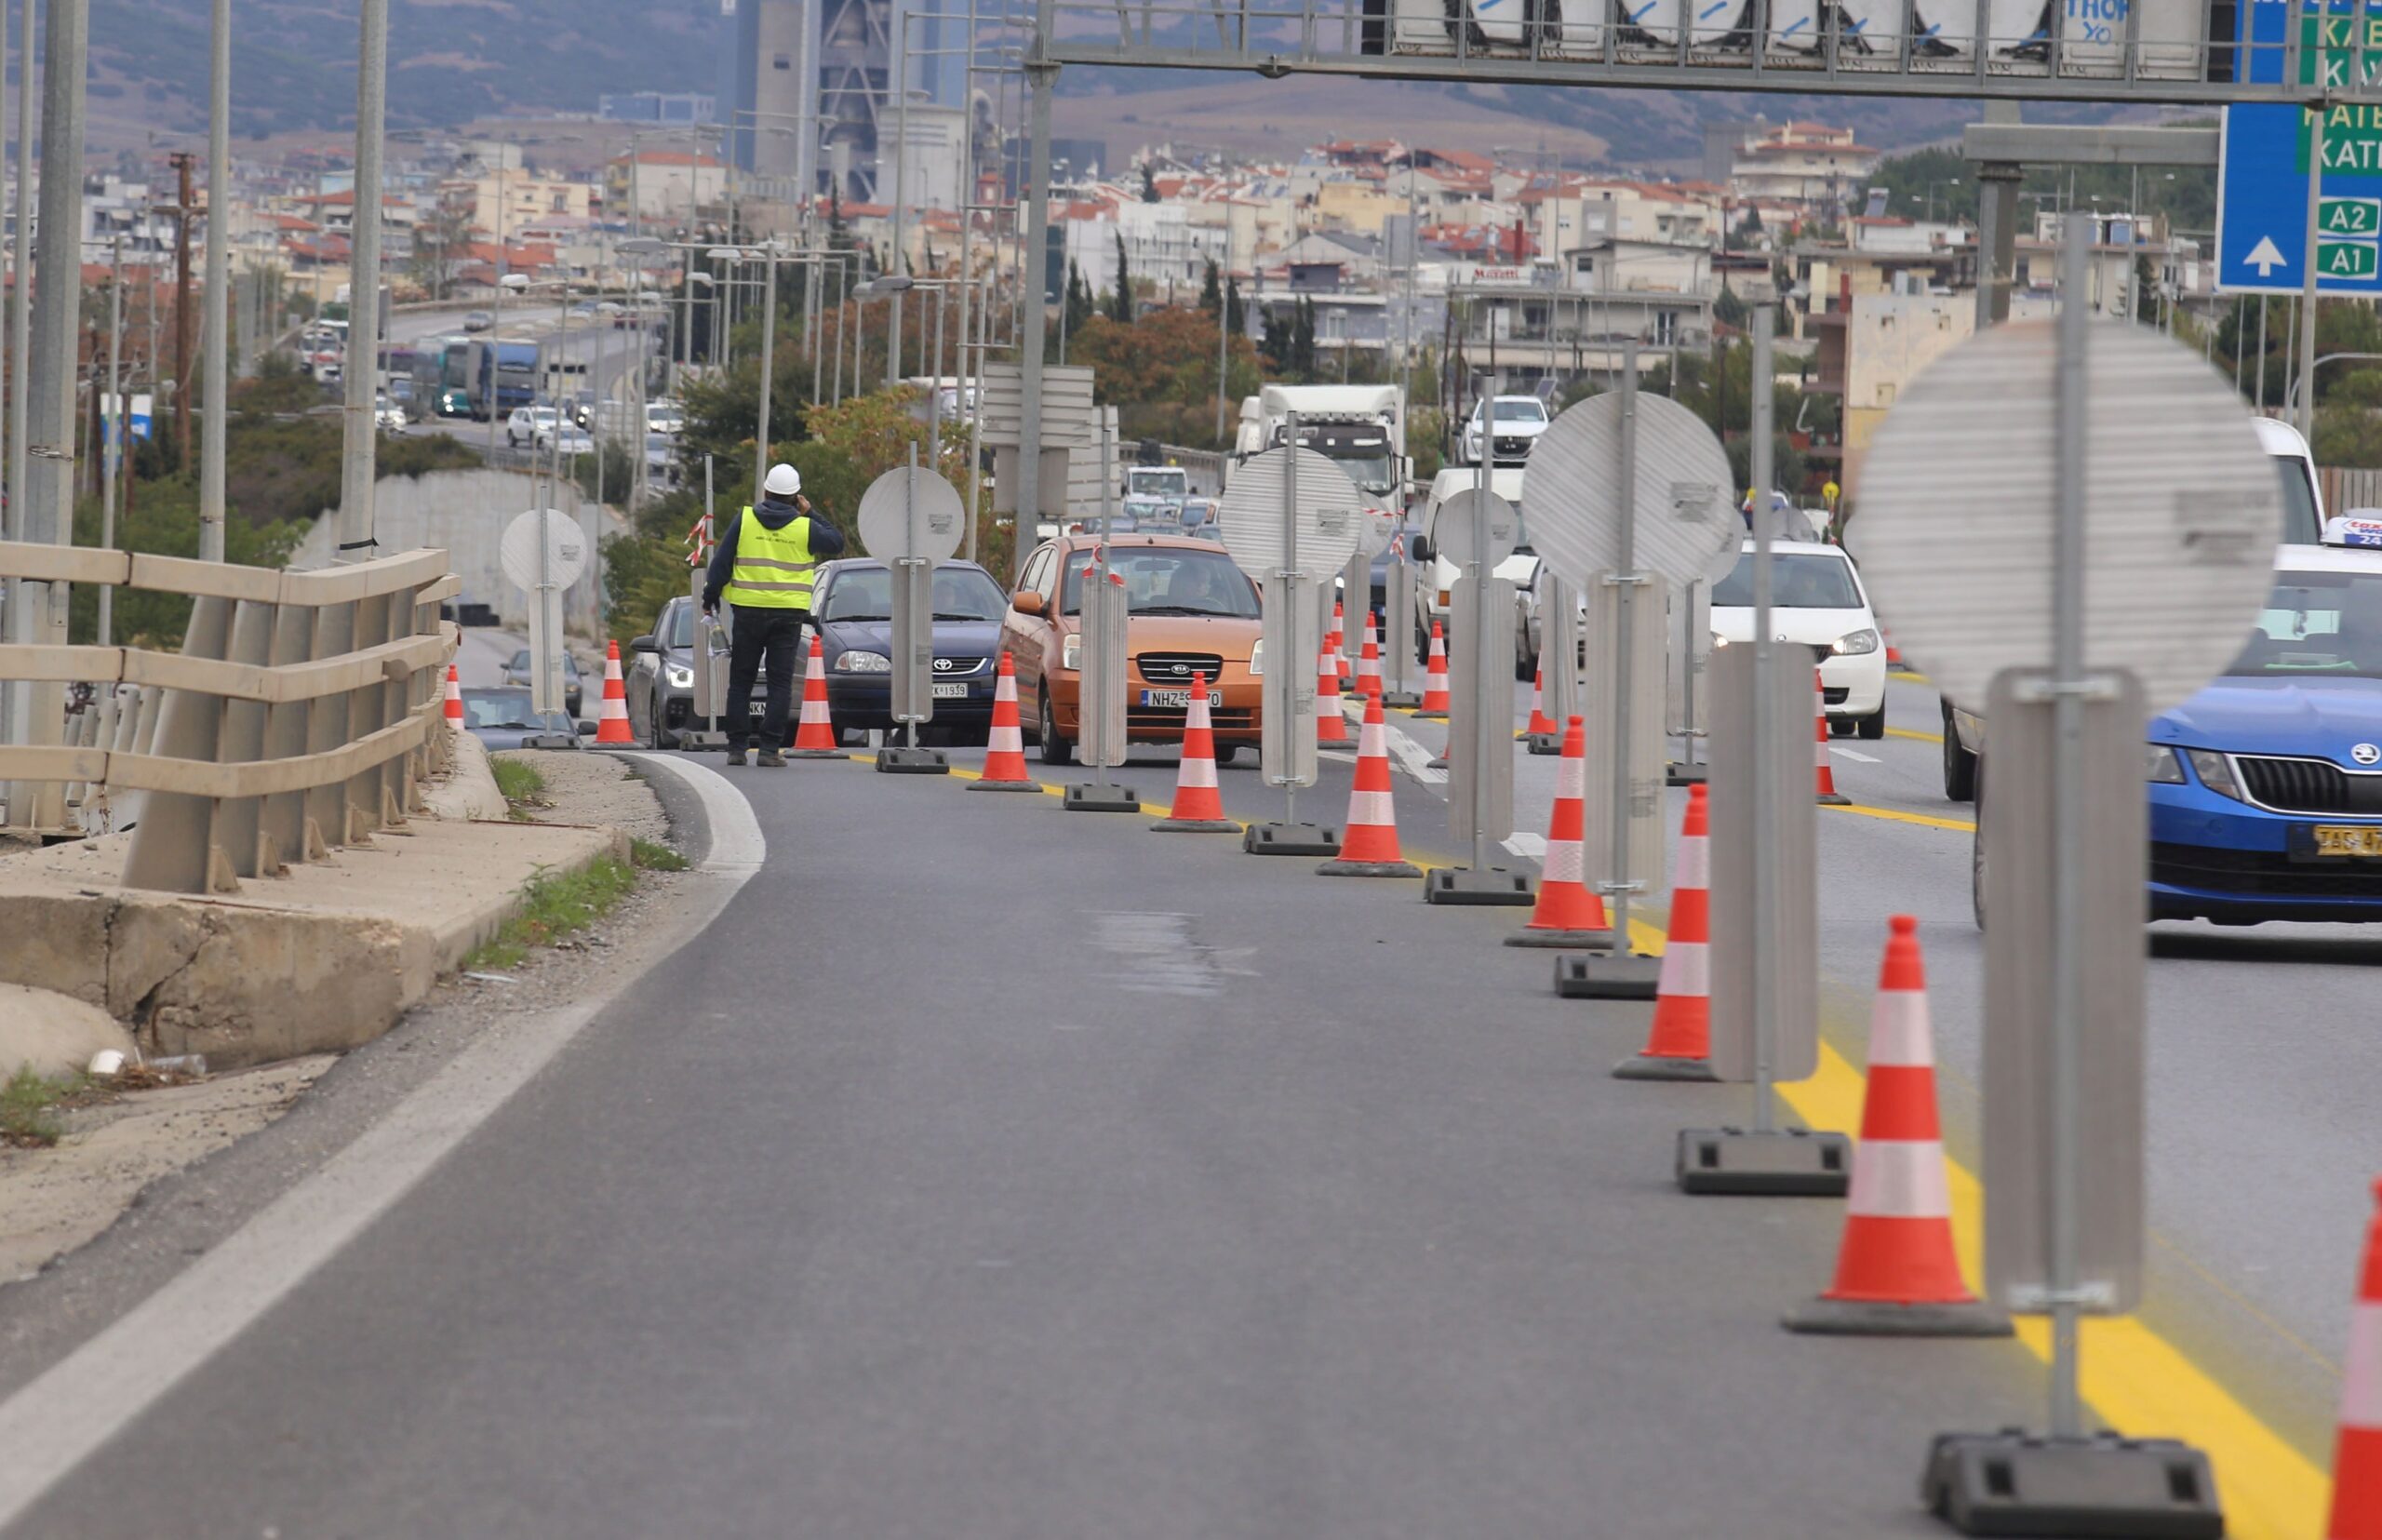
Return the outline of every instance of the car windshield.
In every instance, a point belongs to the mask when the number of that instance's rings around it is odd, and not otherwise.
[[[467,728],[530,727],[536,724],[531,693],[529,690],[495,690],[466,692],[463,696]]]
[[[1505,400],[1500,399],[1494,403],[1494,420],[1501,422],[1545,422],[1547,419],[1544,404],[1534,399]]]
[[[1003,593],[984,572],[968,566],[937,569],[932,586],[933,619],[943,621],[997,621],[1008,608]],[[833,578],[818,617],[823,622],[879,621],[891,619],[891,573],[883,567],[856,567],[840,569]]]
[[[673,611],[666,634],[662,639],[665,646],[678,649],[689,649],[693,647],[695,612],[692,605],[682,605]]]
[[[2295,455],[2272,455],[2282,487],[2284,515],[2284,531],[2282,538],[2286,543],[2321,543],[2322,529],[2306,465]]]
[[[2382,677],[2382,572],[2282,570],[2248,644],[2228,670],[2228,676],[2259,677]]]
[[[1131,613],[1256,617],[1260,611],[1254,587],[1229,556],[1220,552],[1167,547],[1111,548],[1110,569],[1123,581]],[[1066,614],[1079,613],[1084,569],[1092,564],[1092,552],[1080,550],[1068,556],[1061,609]]]
[[[1863,606],[1847,560],[1837,555],[1773,553],[1773,605],[1781,609],[1857,609]],[[1752,554],[1746,553],[1724,579],[1715,585],[1710,601],[1715,608],[1750,608],[1754,602]]]

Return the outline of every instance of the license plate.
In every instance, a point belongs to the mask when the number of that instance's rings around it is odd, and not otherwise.
[[[2316,853],[2322,856],[2382,857],[2382,825],[2320,825],[2313,828]]]
[[[1145,707],[1187,710],[1192,693],[1188,689],[1172,690],[1144,690],[1140,692],[1140,704]],[[1207,692],[1207,702],[1211,709],[1221,709],[1223,703],[1223,695],[1220,690],[1211,690]]]
[[[930,687],[932,699],[966,699],[969,693],[969,687],[964,683],[954,682],[950,683],[935,682]]]

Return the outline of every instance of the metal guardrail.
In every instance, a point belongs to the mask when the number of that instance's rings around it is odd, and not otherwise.
[[[297,572],[87,548],[0,542],[0,576],[191,595],[195,599],[181,649],[42,644],[0,646],[0,679],[91,686],[95,695],[63,744],[0,747],[0,779],[12,783],[12,803],[41,783],[80,786],[86,828],[129,824],[134,833],[122,880],[127,886],[186,892],[234,892],[240,877],[281,875],[286,863],[327,860],[333,849],[368,842],[376,829],[400,830],[419,804],[418,782],[446,763],[451,750],[442,728],[443,674],[460,633],[438,618],[438,604],[460,591],[444,550],[427,550],[322,570]]]

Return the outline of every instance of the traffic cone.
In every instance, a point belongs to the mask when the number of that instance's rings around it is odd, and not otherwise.
[[[2382,1211],[2369,1222],[2351,1324],[2335,1448],[2333,1497],[2326,1540],[2375,1540],[2382,1535]],[[2373,1185],[2377,1206],[2382,1206],[2382,1180]]]
[[[1342,711],[1340,683],[1331,645],[1327,645],[1318,661],[1317,740],[1318,743],[1344,743],[1351,742]]]
[[[1186,713],[1176,793],[1168,817],[1149,826],[1159,832],[1241,832],[1244,825],[1224,816],[1219,793],[1206,674],[1195,673]]]
[[[983,776],[969,787],[973,790],[1039,792],[1041,786],[1026,773],[1022,743],[1022,732],[1011,655],[1005,649],[999,656],[992,722],[988,732],[986,756]]]
[[[1815,800],[1822,805],[1849,806],[1853,799],[1839,793],[1834,786],[1829,743],[1830,732],[1826,715],[1824,687],[1820,671],[1814,667],[1815,705]]]
[[[1343,600],[1335,597],[1332,624],[1326,644],[1337,682],[1345,692],[1353,688],[1353,671],[1345,651]]]
[[[1505,937],[1506,945],[1528,947],[1611,948],[1616,943],[1602,898],[1586,886],[1582,843],[1585,820],[1585,735],[1582,716],[1571,716],[1563,734],[1556,790],[1542,864],[1542,876],[1532,915],[1524,931]]]
[[[810,638],[797,731],[792,746],[785,752],[789,757],[812,758],[843,758],[832,724],[826,690],[822,647],[815,633]]]
[[[1451,709],[1448,663],[1441,623],[1435,620],[1432,623],[1426,664],[1426,683],[1421,704],[1414,715],[1424,717],[1445,717]]]
[[[1422,876],[1420,869],[1403,859],[1396,828],[1391,774],[1388,763],[1382,705],[1377,697],[1366,699],[1348,811],[1338,855],[1318,865],[1318,875],[1396,877]]]
[[[1845,1224],[1834,1281],[1825,1293],[1785,1318],[1790,1331],[1836,1334],[1999,1336],[2013,1331],[2005,1315],[1973,1295],[1960,1277],[1951,1232],[1946,1166],[1938,1123],[1930,1014],[1915,918],[1893,916],[1873,1007],[1862,1123],[1852,1166]]]
[[[635,739],[629,726],[618,642],[614,639],[608,642],[608,651],[596,741],[600,744],[634,744]]]
[[[1378,701],[1382,695],[1380,656],[1375,616],[1368,609],[1361,645],[1361,651],[1357,665],[1356,684],[1358,691],[1368,700]]]
[[[1887,665],[1890,670],[1898,671],[1907,671],[1907,664],[1892,639],[1890,633],[1883,633]]]
[[[1661,959],[1650,1038],[1640,1053],[1614,1067],[1615,1078],[1711,1081],[1714,1078],[1709,1062],[1708,863],[1708,812],[1706,786],[1691,786],[1675,859],[1669,917],[1669,937]]]
[[[1544,667],[1542,663],[1534,670],[1532,682],[1531,714],[1521,737],[1532,740],[1543,739],[1557,740],[1564,730],[1546,714],[1544,706]]]
[[[459,730],[462,728],[466,717],[461,695],[458,667],[450,663],[447,672],[444,691],[444,717],[447,722]]]

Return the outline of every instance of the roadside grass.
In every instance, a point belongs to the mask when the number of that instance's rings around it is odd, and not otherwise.
[[[469,953],[461,965],[466,971],[500,970],[520,966],[533,948],[549,945],[594,923],[617,905],[636,884],[635,866],[607,856],[581,869],[564,874],[541,873],[524,886],[522,910],[504,923],[496,935]]]
[[[490,757],[490,769],[499,790],[508,803],[508,818],[517,822],[534,821],[533,809],[552,805],[544,799],[548,784],[540,771],[527,762],[501,757]]]
[[[667,845],[639,837],[632,839],[632,864],[641,870],[677,872],[689,870],[691,863],[685,856]]]
[[[54,1115],[57,1106],[84,1088],[82,1076],[52,1079],[38,1075],[30,1065],[24,1065],[0,1087],[0,1145],[44,1148],[55,1145],[65,1132]]]

